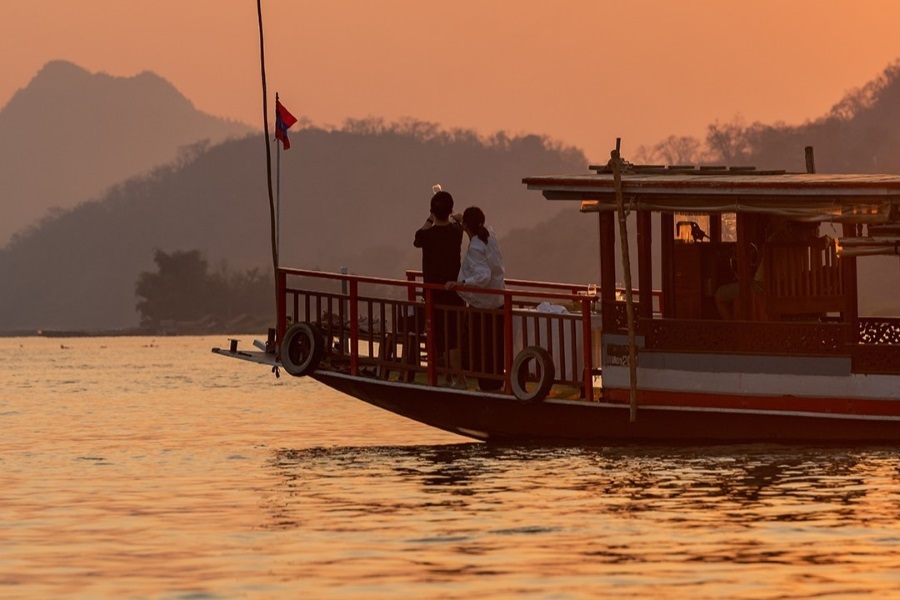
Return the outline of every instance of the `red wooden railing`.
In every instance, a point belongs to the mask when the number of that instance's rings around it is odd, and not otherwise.
[[[417,281],[417,272],[408,272],[406,281],[383,278],[285,268],[278,269],[278,305],[277,344],[284,338],[288,318],[319,323],[331,347],[326,349],[339,358],[346,358],[348,372],[357,376],[364,367],[387,369],[397,366],[381,351],[385,344],[402,343],[405,356],[416,352],[409,340],[424,332],[425,366],[410,364],[403,367],[409,372],[425,371],[428,385],[436,385],[440,374],[449,372],[449,368],[439,366],[435,359],[438,353],[432,333],[435,321],[435,309],[431,300],[432,291],[444,287]],[[460,290],[499,295],[503,296],[503,388],[509,394],[514,340],[546,346],[548,351],[558,353],[564,372],[557,375],[557,382],[578,385],[586,399],[593,400],[593,377],[596,368],[592,350],[591,315],[598,297],[586,295],[587,286],[507,279],[508,290],[492,290],[460,286]],[[539,313],[533,310],[534,306],[544,301],[564,304],[577,309],[575,313]],[[449,313],[495,315],[499,312],[460,307],[440,307]],[[464,371],[467,376],[500,377],[490,373],[482,366],[471,365]],[[364,330],[360,326],[361,318],[370,326]],[[580,348],[575,332],[580,327]],[[380,331],[371,326],[377,322],[381,324]],[[293,280],[300,280],[304,285],[295,285]],[[379,355],[374,348],[376,342],[379,346]],[[519,285],[533,288],[520,290]],[[360,342],[365,352],[360,355]],[[581,370],[577,368],[580,354]]]

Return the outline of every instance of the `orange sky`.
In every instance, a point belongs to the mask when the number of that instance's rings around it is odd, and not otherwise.
[[[740,116],[746,121],[799,123],[824,113],[848,91],[867,83],[900,56],[900,2],[889,0],[693,0],[453,0],[440,3],[428,0],[263,0],[270,95],[277,90],[290,110],[320,125],[341,125],[346,117],[382,116],[389,120],[410,117],[489,133],[502,129],[512,133],[539,133],[586,150],[589,160],[604,160],[619,135],[626,159],[641,144],[651,144],[671,134],[703,136],[707,124]],[[261,125],[256,0],[3,0],[0,4],[0,106],[50,59],[67,59],[89,70],[127,76],[150,69],[173,83],[203,111]]]

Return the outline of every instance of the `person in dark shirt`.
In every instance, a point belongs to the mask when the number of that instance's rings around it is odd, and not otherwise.
[[[424,224],[415,233],[414,246],[422,249],[422,269],[424,282],[444,286],[447,282],[456,280],[460,269],[463,228],[457,215],[452,215],[453,205],[452,195],[445,191],[438,191],[432,196],[430,206],[430,215]],[[453,367],[458,361],[458,342],[457,311],[448,311],[436,308],[434,314],[433,331],[436,353],[447,358]],[[435,307],[446,306],[464,306],[464,303],[454,290],[434,289],[431,293]],[[462,382],[458,379],[450,379],[450,383],[461,388]]]

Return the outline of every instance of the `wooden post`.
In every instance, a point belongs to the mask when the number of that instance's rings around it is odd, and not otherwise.
[[[674,247],[674,214],[670,212],[662,212],[660,216],[660,240],[661,250],[660,255],[662,279],[661,284],[662,291],[661,304],[661,311],[664,318],[673,318],[675,306],[674,297],[674,267],[673,263]]]
[[[611,161],[613,169],[620,237],[620,244],[624,276],[626,309],[629,345],[630,399],[630,421],[635,423],[637,415],[637,364],[634,317],[634,304],[631,291],[632,287],[627,230],[627,224],[622,187],[620,168],[620,138],[617,138],[615,150],[611,152]]]
[[[411,302],[416,302],[416,288],[415,284],[416,280],[416,276],[415,272],[407,270],[406,273],[407,280],[411,284],[407,286],[407,300]]]
[[[843,293],[846,299],[845,305],[846,311],[841,315],[844,322],[850,325],[848,344],[854,345],[858,342],[859,334],[859,320],[857,268],[857,256],[843,256],[838,259],[841,263],[841,269]],[[857,225],[852,223],[843,223],[842,232],[845,237],[856,237],[860,233]]]
[[[651,319],[653,314],[652,297],[652,238],[651,215],[650,211],[638,210],[637,215],[637,235],[638,269],[639,313],[640,318]]]
[[[615,290],[616,286],[615,247],[615,225],[613,212],[599,212],[600,262],[601,269],[600,278],[600,285],[602,328],[607,331],[613,331],[615,322]]]
[[[816,172],[813,147],[811,146],[806,146],[805,151],[806,169],[808,173],[812,174]]]
[[[737,258],[739,289],[737,301],[737,310],[734,315],[737,320],[749,320],[752,313],[752,281],[754,274],[751,267],[751,235],[750,220],[756,216],[744,213],[736,213]],[[759,260],[764,259],[760,255]]]
[[[709,237],[711,242],[722,242],[722,215],[717,213],[709,215]]]

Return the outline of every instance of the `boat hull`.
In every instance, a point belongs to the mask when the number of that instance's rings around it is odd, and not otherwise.
[[[900,417],[880,415],[818,413],[790,410],[762,410],[742,408],[740,399],[736,397],[733,407],[713,406],[678,406],[651,404],[639,406],[636,420],[631,423],[629,405],[622,403],[614,403],[555,400],[533,403],[520,401],[510,396],[400,383],[317,370],[313,377],[325,385],[375,406],[439,429],[480,440],[502,443],[535,443],[598,445],[613,443],[752,443],[756,442],[793,443],[890,444],[900,442]]]

